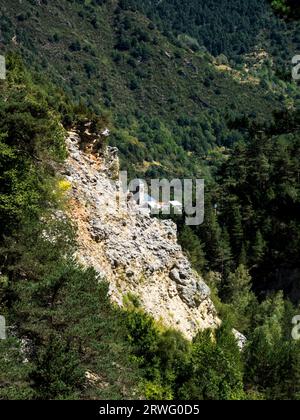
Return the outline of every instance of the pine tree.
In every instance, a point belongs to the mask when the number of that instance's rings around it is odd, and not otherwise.
[[[251,290],[252,286],[252,279],[248,271],[244,265],[240,265],[234,273],[230,273],[228,277],[227,282],[225,286],[225,300],[230,306],[234,314],[236,319],[236,323],[235,327],[242,332],[244,332],[248,329],[253,312],[256,306],[256,298],[254,294]]]
[[[244,242],[243,241],[240,253],[238,259],[238,264],[241,265],[247,266],[248,261],[246,247]]]
[[[203,273],[203,271],[206,265],[206,261],[205,257],[204,246],[198,237],[192,230],[189,226],[184,225],[180,232],[179,237],[179,241],[185,252],[187,252],[189,259],[192,264],[193,268],[199,272],[199,273]]]
[[[233,250],[238,257],[240,253],[242,248],[244,235],[242,223],[242,218],[241,214],[240,209],[237,205],[234,205],[232,212],[231,225],[231,238],[232,236]]]
[[[35,394],[30,385],[29,376],[32,366],[27,360],[25,364],[24,349],[22,353],[20,341],[15,338],[9,337],[5,340],[0,340],[0,400],[25,400],[34,398]]]
[[[45,400],[62,399],[75,399],[79,397],[79,392],[82,388],[85,381],[85,377],[78,350],[70,343],[65,342],[63,338],[58,335],[51,334],[48,343],[39,348],[36,362],[33,370],[30,375],[30,378],[33,382],[33,387],[36,391],[36,398]]]
[[[256,320],[257,325],[253,332],[248,335],[248,343],[245,350],[246,384],[251,387],[264,390],[265,397],[268,399],[292,399],[297,397],[299,388],[299,370],[298,365],[299,359],[299,355],[296,350],[297,343],[291,339],[291,324],[286,322],[286,316],[290,317],[290,312],[283,298],[282,292],[272,296],[267,299],[258,307]]]
[[[248,270],[246,269],[244,265],[240,265],[235,272],[230,274],[228,278],[227,287],[227,291],[228,301],[231,303],[236,303],[242,299],[246,301],[250,299],[250,295],[252,284],[252,279],[250,275]]]
[[[260,230],[258,230],[256,234],[255,242],[254,243],[252,249],[251,257],[253,264],[257,264],[261,262],[263,259],[265,253],[266,247],[266,243],[264,239]]]
[[[221,242],[222,263],[222,275],[226,278],[229,274],[232,269],[233,265],[233,257],[230,242],[230,238],[227,227],[222,229],[222,234],[220,244]]]
[[[182,387],[179,393],[179,398],[199,400],[235,400],[244,398],[243,383],[243,370],[240,351],[239,351],[235,337],[233,336],[232,329],[228,323],[224,322],[220,328],[215,333],[208,330],[198,334],[193,343],[191,363],[189,367],[190,378]]]
[[[205,224],[199,228],[199,236],[204,244],[205,246],[204,250],[211,270],[221,272],[224,270],[224,257],[222,249],[222,238],[221,240],[222,232],[220,226],[218,222],[218,218],[216,213],[211,204],[209,197],[206,201]]]

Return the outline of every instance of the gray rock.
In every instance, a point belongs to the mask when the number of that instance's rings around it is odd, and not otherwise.
[[[209,287],[201,280],[199,282],[198,280],[197,287],[198,291],[204,298],[204,299],[210,296],[211,295],[211,291]]]
[[[238,331],[234,329],[232,331],[237,341],[238,346],[241,351],[243,350],[247,342],[247,338],[241,333]]]
[[[184,269],[182,269],[179,271],[179,275],[181,279],[187,279],[189,277],[189,273]]]
[[[180,285],[181,281],[180,276],[178,270],[174,268],[174,269],[171,270],[170,275],[169,275],[171,279],[177,283],[179,283]]]
[[[191,308],[197,308],[210,294],[210,290],[202,280],[194,273],[188,260],[184,255],[181,247],[177,242],[177,226],[170,220],[159,220],[143,213],[138,213],[138,206],[133,203],[125,213],[126,193],[123,201],[117,206],[116,197],[120,198],[123,193],[123,188],[117,179],[119,170],[118,149],[108,147],[98,158],[97,162],[92,160],[84,153],[77,148],[78,136],[74,136],[74,140],[68,142],[70,161],[64,172],[73,178],[72,185],[77,188],[76,195],[87,213],[90,219],[86,224],[90,234],[94,241],[102,243],[100,247],[95,246],[95,256],[88,246],[86,252],[89,256],[88,265],[97,265],[98,252],[105,261],[105,269],[108,277],[111,276],[111,267],[114,271],[112,278],[123,275],[122,280],[130,286],[137,286],[138,279],[143,278],[145,282],[145,287],[150,288],[152,282],[158,286],[157,295],[165,293],[166,297],[158,296],[164,302],[168,302],[168,297],[179,297],[187,306]],[[167,272],[172,281],[167,282],[168,291],[164,293],[164,284],[160,285],[159,281],[164,282]],[[111,175],[116,179],[115,183],[111,181]],[[139,284],[141,290],[144,284]]]
[[[181,298],[189,307],[193,308],[199,306],[196,301],[195,299],[196,295],[196,291],[192,288],[178,285],[177,287],[178,293]]]

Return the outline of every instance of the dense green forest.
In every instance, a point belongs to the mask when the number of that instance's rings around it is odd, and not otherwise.
[[[223,274],[223,285],[226,289],[227,275],[241,263],[249,268],[257,291],[283,289],[289,297],[297,302],[299,298],[298,282],[299,270],[298,258],[300,245],[299,226],[300,205],[299,200],[299,138],[300,128],[299,111],[276,115],[274,124],[267,127],[248,126],[246,140],[235,144],[228,155],[219,161],[219,165],[215,169],[215,180],[209,187],[206,205],[206,220],[204,225],[195,229],[200,243],[193,249],[202,249],[197,262],[200,271],[214,269]]]
[[[122,0],[121,5],[126,9],[141,10],[164,31],[183,41],[190,42],[190,47],[197,50],[204,47],[216,56],[222,53],[234,57],[239,57],[240,55],[250,51],[256,45],[258,32],[261,32],[263,27],[268,25],[270,21],[269,16],[268,3],[258,0],[248,0],[244,1],[232,0],[225,2],[216,2],[215,0],[201,1],[194,0],[192,1],[167,0],[162,2],[158,0],[154,1],[144,0]],[[190,39],[188,37],[184,38],[184,35],[189,35]]]
[[[26,0],[20,4],[16,2],[1,2],[0,21],[1,33],[0,50],[16,50],[21,52],[25,62],[41,74],[45,73],[54,83],[62,88],[76,103],[83,103],[98,113],[107,115],[112,124],[112,144],[118,146],[124,166],[134,174],[144,173],[150,177],[156,174],[177,176],[187,175],[195,175],[201,167],[203,159],[214,146],[229,146],[240,138],[240,133],[228,126],[228,121],[245,116],[250,119],[270,120],[273,111],[281,109],[283,105],[296,106],[299,100],[295,86],[290,83],[290,62],[297,44],[297,24],[287,24],[273,16],[268,24],[267,40],[275,38],[275,42],[257,43],[258,51],[243,63],[236,65],[225,48],[214,56],[210,50],[201,49],[194,51],[186,38],[182,41],[159,30],[159,25],[139,13],[128,10],[125,3],[109,0],[98,2],[64,1],[40,2],[40,7],[33,1]],[[251,23],[242,21],[237,35],[245,45],[256,45],[251,38]],[[210,39],[224,39],[225,24],[222,19],[220,24],[211,23]],[[260,8],[255,5],[236,12],[236,16],[249,16],[249,10],[259,12]],[[215,19],[216,11],[210,8],[204,8],[205,19]],[[273,55],[273,49],[283,60],[275,64],[268,53]],[[260,48],[267,50],[265,58],[260,62]],[[227,21],[233,17],[222,9],[221,13]],[[178,10],[189,10],[181,5]],[[258,30],[254,24],[254,30],[257,35]],[[264,19],[260,24],[264,28]],[[229,39],[229,45],[235,44]]]
[[[298,42],[299,26],[276,19],[268,1],[254,0],[229,0],[225,2],[219,2],[215,0],[200,1],[196,0],[166,0],[162,2],[158,0],[151,1],[147,0],[122,0],[121,5],[125,10],[139,10],[146,14],[168,36],[176,42],[186,43],[192,50],[207,50],[215,56],[224,54],[237,62],[241,62],[243,54],[250,52],[259,45],[271,52],[274,57],[280,61],[285,59],[285,53],[289,43]],[[296,1],[274,1],[270,3],[276,11],[294,16],[300,11]],[[289,37],[292,32],[295,38]]]
[[[7,80],[0,82],[0,314],[5,316],[9,327],[9,339],[0,341],[0,399],[180,399],[187,400],[300,399],[300,342],[291,338],[292,318],[299,313],[300,239],[299,166],[300,102],[299,85],[291,80],[291,58],[300,46],[298,8],[294,1],[207,1],[175,1],[153,2],[144,0],[40,1],[29,0],[5,2],[0,0],[0,53],[7,57]],[[53,213],[61,216],[65,204],[56,170],[67,154],[64,142],[66,130],[86,119],[93,120],[101,128],[108,124],[112,130],[111,144],[119,148],[123,166],[133,175],[203,177],[207,180],[205,224],[192,229],[177,218],[179,241],[193,264],[212,289],[213,300],[223,322],[219,330],[200,332],[191,343],[176,331],[166,329],[143,311],[135,296],[127,296],[124,309],[113,306],[107,296],[107,283],[99,282],[95,270],[83,268],[74,258],[76,230],[65,216],[53,218]],[[232,332],[233,327],[247,336],[246,347],[240,352]]]

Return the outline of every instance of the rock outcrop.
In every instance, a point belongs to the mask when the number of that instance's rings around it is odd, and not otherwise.
[[[167,326],[178,329],[190,339],[198,330],[217,326],[219,323],[214,306],[210,298],[210,290],[198,274],[192,270],[191,266],[177,241],[176,225],[170,220],[158,220],[141,211],[132,200],[128,203],[128,197],[121,187],[118,177],[119,166],[117,150],[111,147],[101,156],[82,151],[79,146],[80,138],[76,132],[70,132],[67,141],[69,155],[61,174],[71,183],[69,214],[78,227],[78,257],[83,264],[93,266],[101,278],[105,278],[109,283],[111,300],[122,306],[124,296],[130,293],[136,295],[147,312]]]

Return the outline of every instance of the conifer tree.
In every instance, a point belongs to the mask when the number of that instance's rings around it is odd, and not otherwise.
[[[202,273],[205,267],[206,263],[204,250],[204,246],[201,242],[199,238],[192,230],[189,226],[184,225],[180,232],[179,237],[179,241],[183,248],[185,252],[187,252],[189,259],[192,264],[193,268],[199,272]]]
[[[231,234],[233,246],[233,250],[238,257],[242,249],[244,235],[242,222],[242,218],[239,206],[233,204],[232,214],[231,219]]]
[[[264,240],[260,230],[257,230],[255,241],[252,248],[252,260],[253,264],[257,264],[261,262],[263,259],[265,252],[266,247],[266,243]]]
[[[198,334],[193,343],[191,363],[189,368],[190,374],[190,378],[182,387],[179,394],[179,398],[199,400],[232,400],[244,398],[243,383],[243,371],[240,351],[239,351],[236,340],[228,323],[224,322],[220,329],[214,333],[208,330]]]

